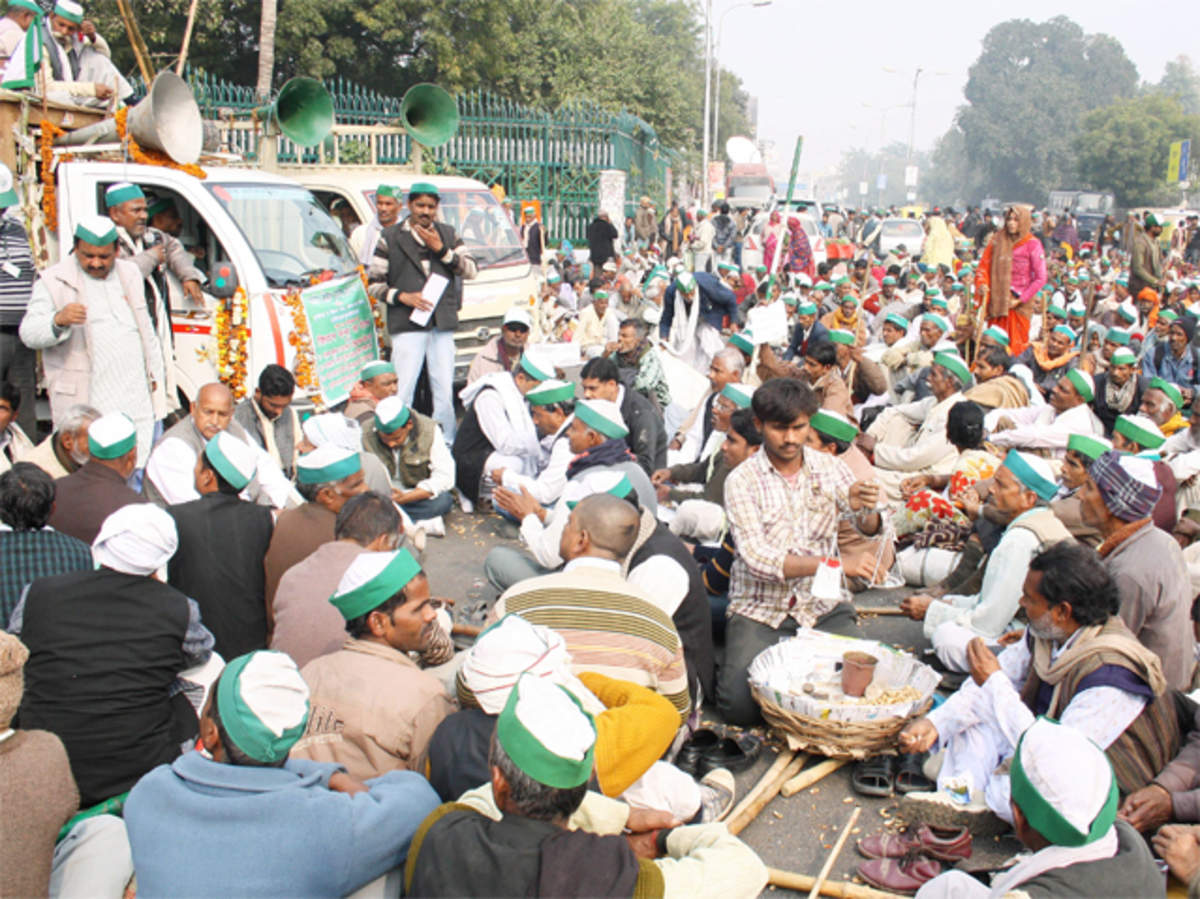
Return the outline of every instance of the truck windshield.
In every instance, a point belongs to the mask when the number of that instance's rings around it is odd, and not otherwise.
[[[339,275],[352,271],[357,263],[338,225],[306,188],[285,184],[220,183],[205,182],[206,186],[239,226],[255,254],[269,284],[277,288],[294,284],[307,285],[311,275],[326,271]]]
[[[501,266],[527,262],[527,257],[517,229],[504,208],[490,191],[478,189],[442,189],[440,193],[438,219],[452,227],[463,242],[481,270]],[[400,197],[401,218],[407,217],[407,197]],[[374,208],[374,190],[365,193],[370,204]]]

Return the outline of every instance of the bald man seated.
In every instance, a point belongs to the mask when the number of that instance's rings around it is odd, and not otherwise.
[[[560,543],[560,554],[566,563],[562,571],[522,581],[503,593],[489,614],[489,623],[512,612],[561,634],[571,655],[573,673],[593,672],[650,688],[670,700],[680,714],[681,724],[688,716],[691,705],[682,643],[672,620],[646,593],[624,579],[620,562],[632,548],[639,529],[639,513],[630,503],[604,492],[583,498],[570,513]]]
[[[242,427],[233,420],[235,402],[233,394],[225,384],[214,382],[201,387],[191,405],[190,415],[178,422],[164,433],[153,449],[147,464],[143,491],[147,498],[162,506],[184,503],[201,498],[195,487],[194,471],[198,457],[210,439],[222,430],[254,447],[259,452],[255,476],[242,493],[243,498],[280,509],[303,505],[303,500],[271,456],[253,441]]]

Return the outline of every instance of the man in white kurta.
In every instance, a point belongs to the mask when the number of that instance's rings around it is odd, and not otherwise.
[[[137,430],[138,467],[144,467],[150,450],[155,420],[159,418],[153,398],[154,387],[163,381],[163,356],[146,308],[140,272],[134,263],[116,259],[116,231],[110,219],[90,215],[76,225],[74,254],[42,272],[35,284],[20,330],[21,340],[32,349],[42,350],[52,415],[57,425],[71,405],[86,402],[104,414],[121,411],[132,419]]]
[[[865,452],[873,452],[877,481],[886,490],[888,499],[894,502],[901,499],[900,483],[917,473],[948,474],[958,457],[958,452],[948,439],[946,430],[950,409],[963,399],[962,390],[972,384],[972,376],[961,358],[952,353],[937,353],[929,370],[929,385],[933,395],[922,400],[891,407],[879,415],[866,432],[858,436],[857,443]]]
[[[524,397],[527,392],[552,377],[553,367],[542,360],[535,360],[527,353],[522,355],[516,372],[492,372],[474,381],[459,393],[464,406],[474,410],[480,429],[494,450],[485,459],[480,496],[489,496],[496,485],[491,475],[498,470],[527,477],[536,477],[541,464],[542,449]]]
[[[985,419],[985,424],[992,432],[989,439],[996,446],[1008,448],[1050,450],[1055,460],[1060,461],[1065,454],[1069,437],[1073,434],[1097,437],[1104,437],[1104,427],[1090,406],[1094,398],[1094,385],[1090,375],[1077,369],[1072,369],[1060,379],[1050,393],[1048,404],[1044,406],[993,410]],[[1016,426],[1003,430],[993,430],[1005,416]]]

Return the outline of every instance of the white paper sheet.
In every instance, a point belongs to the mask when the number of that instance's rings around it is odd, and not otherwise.
[[[413,311],[409,318],[411,322],[420,326],[427,324],[449,283],[449,279],[439,273],[430,273],[421,293],[423,299],[429,301],[432,305],[429,309],[425,310],[418,309]]]

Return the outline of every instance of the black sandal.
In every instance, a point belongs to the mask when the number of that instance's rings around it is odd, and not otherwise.
[[[892,797],[896,772],[896,759],[892,756],[879,756],[856,763],[852,775],[852,786],[859,794],[872,797]]]
[[[897,770],[894,780],[895,791],[902,794],[913,792],[928,792],[936,789],[936,783],[928,778],[923,772],[924,753],[903,754],[899,757]]]

